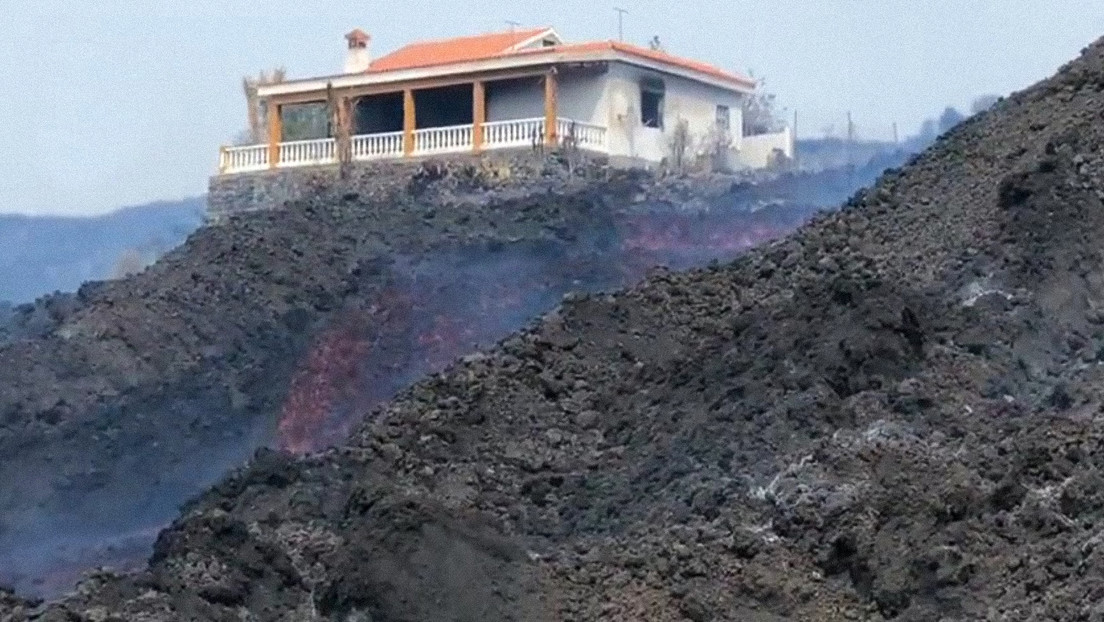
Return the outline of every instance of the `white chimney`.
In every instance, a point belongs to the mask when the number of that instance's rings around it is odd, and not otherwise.
[[[371,36],[360,29],[356,29],[345,35],[348,46],[344,69],[344,73],[362,73],[368,70],[371,62],[370,45]]]

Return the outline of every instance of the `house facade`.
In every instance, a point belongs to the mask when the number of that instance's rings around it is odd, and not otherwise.
[[[789,132],[751,137],[742,136],[742,99],[755,92],[755,81],[700,62],[621,42],[567,43],[550,27],[410,44],[378,59],[371,58],[371,37],[358,29],[346,35],[347,55],[343,74],[261,85],[256,95],[264,102],[268,142],[221,148],[219,173],[224,175],[280,168],[334,164],[339,162],[412,158],[527,148],[576,149],[608,157],[611,163],[650,164],[722,150],[733,166],[762,166],[775,155],[793,156],[793,140]]]

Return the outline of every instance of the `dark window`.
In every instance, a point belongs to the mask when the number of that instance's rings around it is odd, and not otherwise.
[[[643,126],[648,127],[662,129],[663,125],[664,89],[662,83],[646,83],[641,86],[641,119]]]
[[[730,107],[723,105],[718,105],[716,108],[716,124],[722,129],[728,131],[731,127],[731,120]]]
[[[470,83],[458,85],[418,90],[414,92],[416,128],[420,129],[460,125],[468,125],[473,123],[473,90]]]
[[[403,127],[404,108],[403,93],[398,92],[384,94],[364,96],[358,100],[355,110],[355,128],[354,133],[358,135],[402,131]]]

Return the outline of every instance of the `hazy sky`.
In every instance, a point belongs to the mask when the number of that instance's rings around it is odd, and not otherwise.
[[[87,214],[158,199],[172,199],[202,193],[217,161],[217,148],[241,130],[245,122],[240,76],[283,64],[293,78],[339,72],[344,54],[342,34],[357,26],[373,34],[373,54],[385,53],[412,39],[461,35],[506,29],[506,21],[555,26],[569,40],[616,38],[615,5],[626,8],[625,39],[642,44],[658,34],[668,51],[764,77],[784,105],[799,112],[799,133],[818,133],[831,124],[840,132],[849,109],[860,131],[885,134],[894,121],[906,135],[949,103],[966,109],[975,95],[1016,91],[1048,75],[1104,32],[1103,0],[835,0],[517,0],[486,2],[263,0],[5,0],[0,38],[0,212]]]

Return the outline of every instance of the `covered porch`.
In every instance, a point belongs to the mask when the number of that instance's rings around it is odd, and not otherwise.
[[[220,148],[219,175],[224,175],[282,168],[339,164],[343,160],[354,162],[460,154],[475,154],[502,149],[566,147],[607,154],[607,127],[585,120],[559,117],[558,76],[554,67],[535,73],[478,76],[465,79],[334,91],[339,107],[346,107],[350,139],[343,159],[327,91],[270,97],[266,108],[268,143]]]

